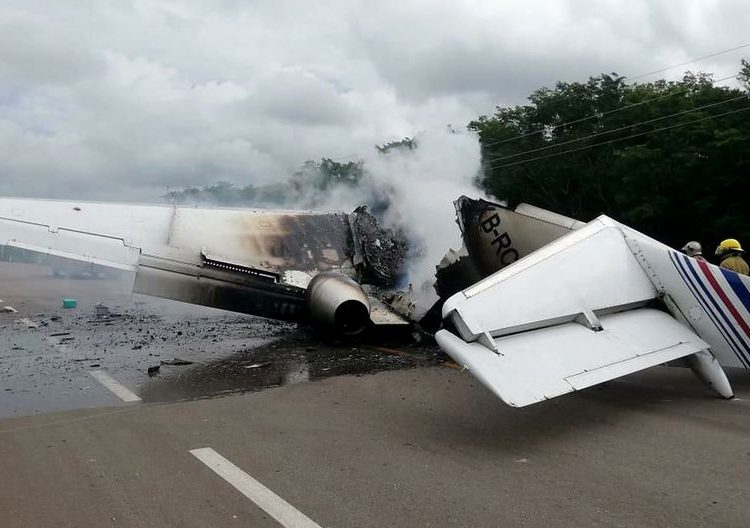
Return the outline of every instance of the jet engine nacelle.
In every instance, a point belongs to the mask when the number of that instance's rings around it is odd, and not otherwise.
[[[370,320],[370,305],[367,296],[358,284],[350,278],[337,272],[323,272],[315,276],[308,285],[307,294],[307,303],[309,316],[312,321],[344,335],[356,335],[365,330]]]

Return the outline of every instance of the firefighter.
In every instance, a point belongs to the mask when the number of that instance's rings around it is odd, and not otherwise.
[[[747,263],[742,257],[744,251],[739,242],[735,239],[726,239],[721,242],[717,248],[715,253],[719,260],[719,266],[736,272],[745,275],[750,275],[750,268]]]
[[[688,256],[695,258],[697,260],[701,260],[705,261],[705,259],[702,255],[702,247],[700,243],[696,241],[690,241],[684,245],[681,250],[684,253]]]

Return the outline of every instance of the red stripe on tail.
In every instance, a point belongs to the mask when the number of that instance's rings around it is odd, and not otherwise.
[[[697,259],[697,263],[704,275],[714,290],[721,299],[738,324],[749,337],[750,335],[750,327],[747,322],[738,311],[719,284],[715,277],[711,272],[707,263]]]

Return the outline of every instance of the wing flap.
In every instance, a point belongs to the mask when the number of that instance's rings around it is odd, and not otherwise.
[[[0,245],[7,245],[41,253],[131,271],[137,266],[144,243],[153,246],[163,243],[166,239],[172,211],[170,207],[112,204],[7,198],[0,198]]]
[[[594,331],[582,324],[572,322],[493,339],[498,353],[478,342],[467,342],[446,330],[441,330],[436,336],[438,343],[456,362],[465,367],[496,395],[511,406],[521,407],[585,388],[707,349],[708,345],[693,332],[664,312],[647,307],[635,310],[601,316],[602,331]]]

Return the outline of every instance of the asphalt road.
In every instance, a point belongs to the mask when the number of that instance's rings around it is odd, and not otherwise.
[[[0,418],[116,404],[120,399],[92,376],[93,372],[101,370],[134,392],[145,402],[172,401],[258,390],[273,386],[309,381],[342,374],[360,374],[441,363],[434,348],[410,346],[405,354],[380,343],[347,343],[323,342],[316,336],[293,325],[129,293],[132,279],[126,275],[107,279],[57,279],[46,266],[0,263],[0,308],[8,306],[15,310],[0,315]],[[63,309],[63,298],[74,298],[78,303],[76,309]],[[97,305],[107,306],[107,314],[97,313]],[[149,376],[148,369],[158,367],[158,371]]]
[[[0,386],[15,378],[14,390],[0,392],[1,408],[14,401],[18,416],[0,420],[0,526],[136,526],[251,526],[410,527],[414,526],[747,527],[750,520],[750,375],[730,372],[737,400],[715,400],[687,369],[657,368],[569,396],[522,409],[506,407],[464,373],[419,350],[320,345],[288,328],[277,329],[224,313],[184,315],[179,323],[207,318],[209,327],[225,323],[234,345],[211,354],[209,347],[221,346],[199,332],[184,341],[176,334],[134,350],[127,345],[152,316],[160,321],[150,328],[173,332],[170,307],[155,315],[156,305],[132,305],[116,296],[106,301],[136,318],[108,326],[87,322],[94,299],[84,295],[76,313],[60,311],[74,338],[67,349],[48,347],[57,367],[45,367],[31,377],[22,352],[41,355],[40,342],[51,332],[59,291],[36,294],[13,293],[6,279],[0,298],[14,302],[17,313],[2,315],[2,346]],[[48,381],[69,366],[73,354],[89,353],[119,331],[126,333],[121,344],[103,354],[96,366],[71,367],[70,384]],[[198,362],[150,378],[143,372],[151,360],[191,351]],[[91,376],[90,370],[101,370],[141,399],[127,404]],[[37,383],[39,409],[33,409],[13,395],[34,385],[20,382],[19,372]],[[272,383],[243,385],[240,373],[274,372]],[[190,451],[209,447],[220,462],[217,470]],[[202,364],[215,365],[202,373],[215,382],[200,385]],[[31,329],[18,319],[49,322]],[[24,335],[23,350],[6,350]],[[117,363],[116,356],[129,350],[128,362]],[[359,365],[351,375],[337,364]],[[52,409],[78,406],[82,409],[48,413]],[[74,389],[80,377],[90,389]],[[365,366],[367,353],[379,358]],[[316,351],[327,359],[318,365]]]

